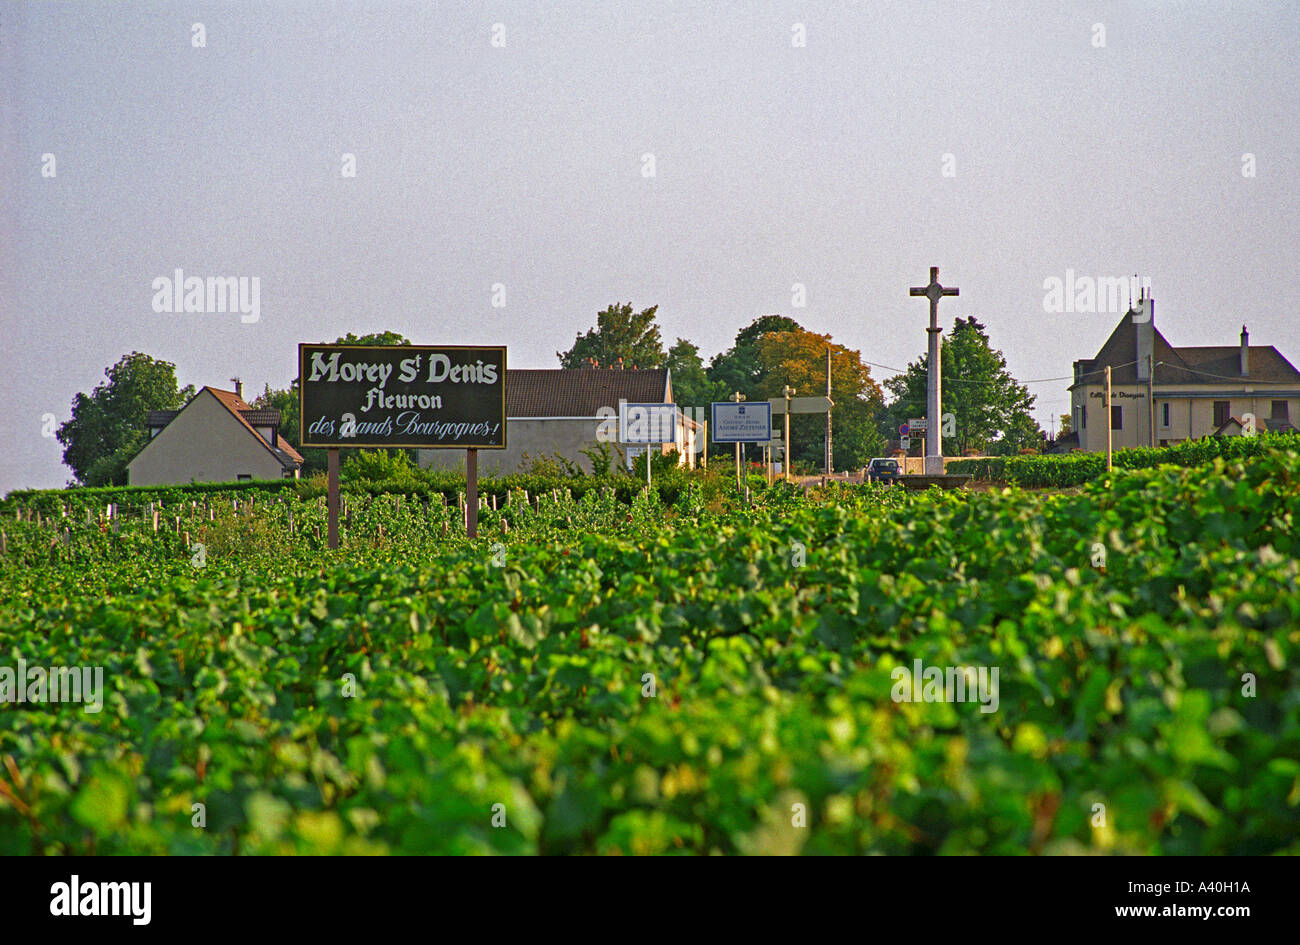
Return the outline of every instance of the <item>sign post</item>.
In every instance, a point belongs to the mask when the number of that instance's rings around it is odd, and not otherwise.
[[[745,396],[736,391],[728,401],[711,403],[711,427],[715,441],[720,443],[731,442],[735,444],[738,491],[743,489],[741,474],[741,444],[746,442],[761,443],[770,443],[772,438],[771,419],[771,405],[765,401],[753,403],[744,403]]]
[[[328,550],[337,550],[339,546],[339,450],[331,447],[328,451],[327,467],[328,485],[327,501],[328,517]]]
[[[466,449],[467,535],[477,537],[477,450],[506,448],[506,348],[502,346],[398,346],[299,344],[301,446],[328,450],[329,547],[338,548],[338,470],[340,448]]]
[[[647,468],[647,488],[652,488],[652,452],[649,445],[669,442],[676,443],[677,408],[675,404],[659,403],[629,404],[624,400],[619,401],[619,422],[620,442],[626,443],[645,444],[645,453]]]
[[[478,535],[478,448],[469,448],[466,452],[466,470],[467,478],[466,501],[466,521],[467,537],[475,539]]]

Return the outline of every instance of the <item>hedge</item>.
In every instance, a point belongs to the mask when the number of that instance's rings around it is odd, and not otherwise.
[[[1081,485],[1106,474],[1105,453],[1081,452],[1058,455],[1025,455],[955,460],[947,463],[947,473],[971,474],[979,481],[1011,483],[1031,487],[1065,487]],[[1139,469],[1167,465],[1189,467],[1211,462],[1216,458],[1230,459],[1254,457],[1275,450],[1300,451],[1300,435],[1269,433],[1252,436],[1230,437],[1208,437],[1167,447],[1118,449],[1113,452],[1113,466],[1118,469]]]

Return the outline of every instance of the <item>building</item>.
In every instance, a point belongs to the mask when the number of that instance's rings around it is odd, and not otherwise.
[[[126,465],[130,485],[180,484],[297,477],[304,459],[279,433],[280,411],[255,409],[242,400],[242,385],[238,381],[234,392],[204,386],[181,410],[149,412],[147,421],[149,440],[143,449]]]
[[[572,369],[508,369],[506,379],[507,449],[478,451],[480,474],[506,474],[519,472],[528,459],[557,455],[577,464],[588,473],[594,466],[583,450],[596,450],[600,431],[611,438],[615,464],[626,464],[645,447],[630,447],[617,442],[619,402],[666,404],[673,403],[670,372],[667,368],[650,370],[580,368]],[[698,425],[677,411],[675,442],[656,447],[665,453],[676,447],[686,463],[694,465]],[[421,466],[450,469],[464,468],[465,450],[419,450]]]
[[[1137,308],[1127,312],[1094,358],[1074,361],[1074,382],[1070,387],[1072,424],[1082,450],[1105,451],[1108,442],[1104,407],[1106,366],[1111,368],[1111,434],[1113,448],[1170,445],[1190,439],[1252,431],[1293,431],[1300,414],[1300,373],[1274,346],[1250,345],[1248,331],[1243,324],[1238,346],[1173,347],[1154,325],[1154,299],[1144,290]]]

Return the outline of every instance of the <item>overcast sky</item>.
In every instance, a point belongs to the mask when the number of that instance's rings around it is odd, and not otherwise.
[[[48,413],[66,421],[73,394],[94,388],[108,366],[133,349],[176,363],[181,384],[225,386],[239,374],[247,394],[292,380],[297,343],[392,328],[423,344],[507,344],[512,367],[549,367],[610,302],[657,305],[665,343],[686,336],[710,358],[759,314],[783,313],[882,364],[901,368],[924,353],[927,302],[907,296],[935,264],[961,297],[941,302],[941,323],[975,314],[1020,380],[1068,376],[1073,359],[1093,357],[1121,314],[1044,312],[1044,279],[1142,274],[1153,284],[1156,324],[1175,345],[1236,344],[1241,325],[1300,364],[1300,131],[1300,14],[1296,3],[822,3],[511,2],[493,3],[0,4],[0,329],[0,490],[65,483],[60,443],[41,434]],[[258,277],[260,315],[155,313],[153,281],[181,268],[186,275]],[[1066,380],[1032,384],[1040,423],[1069,410]],[[342,177],[344,154],[355,155],[355,177]],[[505,286],[505,307],[493,307],[493,285]]]

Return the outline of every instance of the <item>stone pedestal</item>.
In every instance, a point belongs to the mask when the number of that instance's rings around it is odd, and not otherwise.
[[[944,465],[942,456],[925,456],[924,467],[925,475],[944,475]]]

